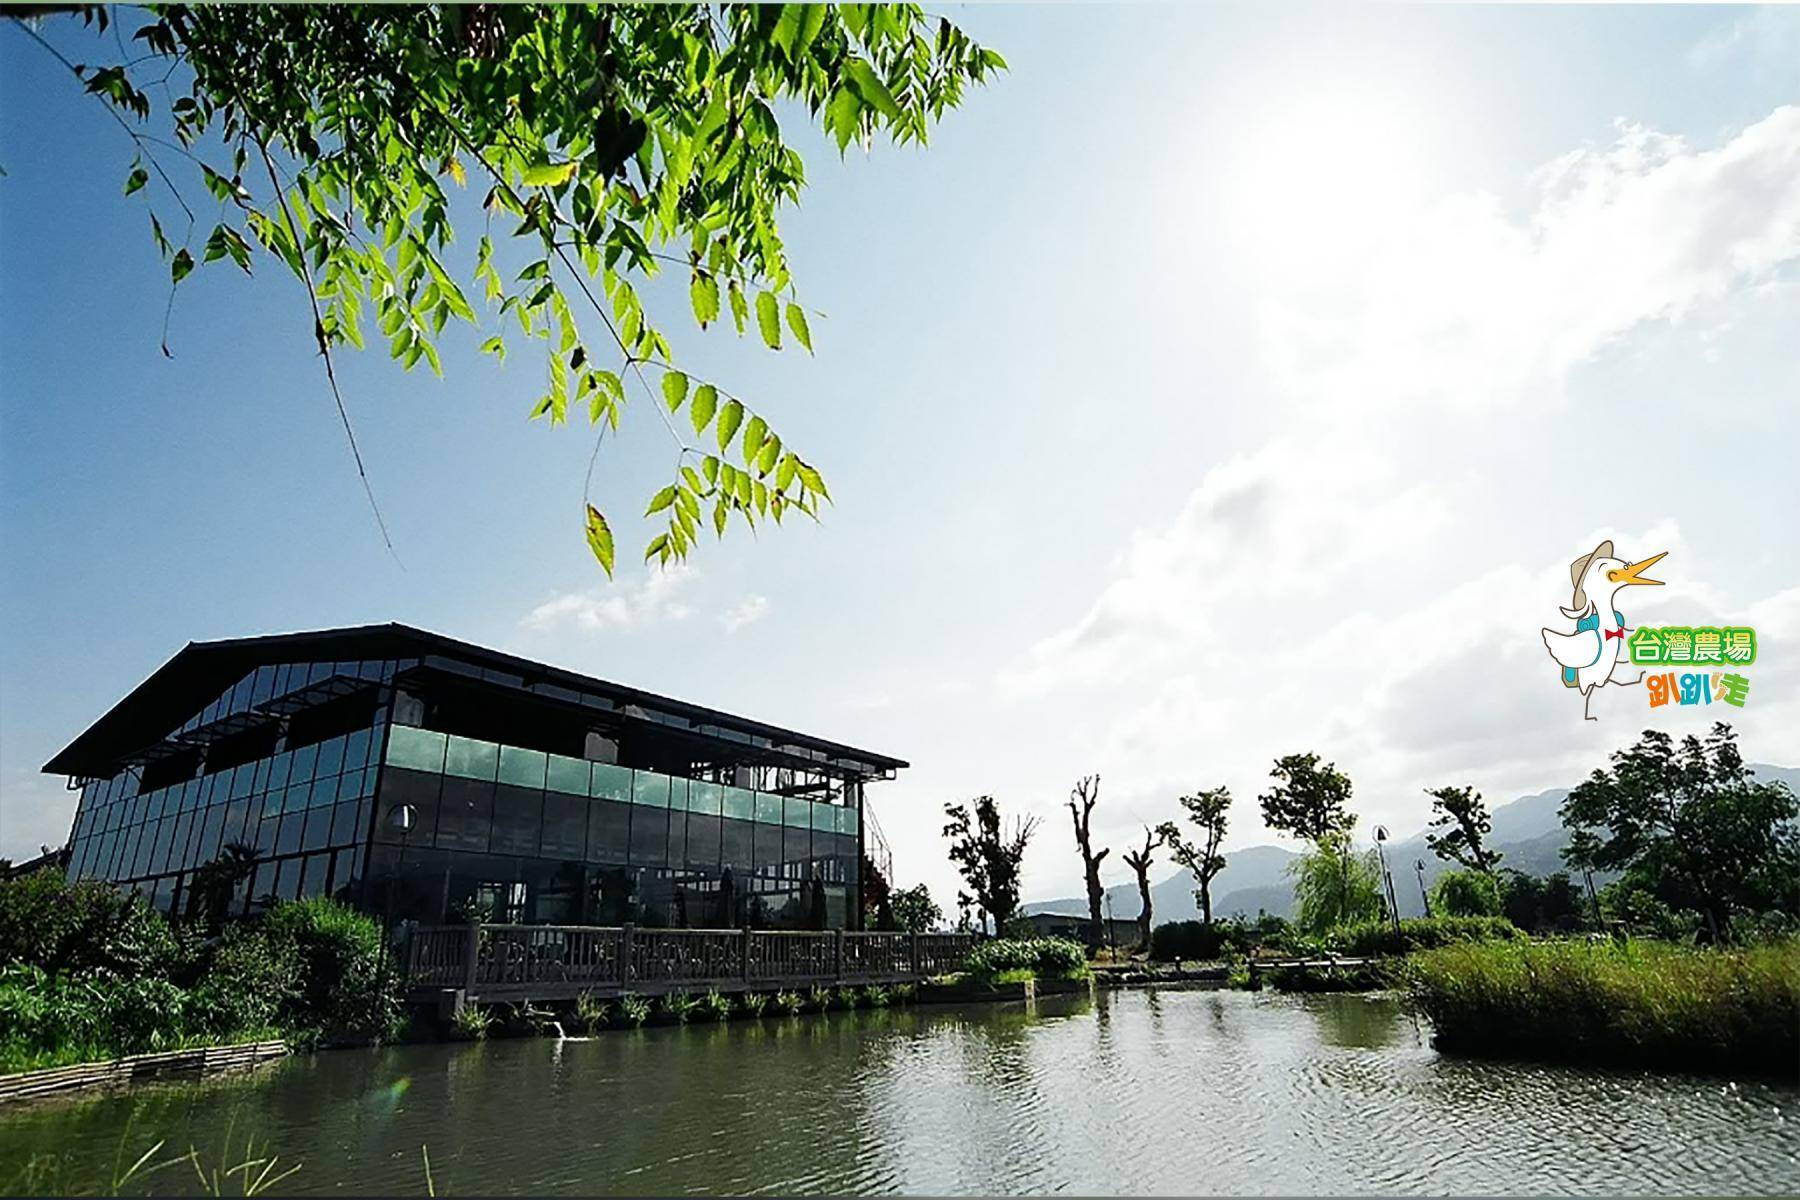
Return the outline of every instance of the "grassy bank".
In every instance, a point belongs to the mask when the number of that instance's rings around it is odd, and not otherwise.
[[[1730,951],[1642,941],[1464,944],[1423,951],[1409,958],[1404,977],[1409,998],[1434,1025],[1436,1045],[1451,1052],[1621,1065],[1800,1076],[1800,939]]]

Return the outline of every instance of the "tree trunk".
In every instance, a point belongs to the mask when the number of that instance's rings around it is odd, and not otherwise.
[[[1096,853],[1092,850],[1090,834],[1091,812],[1097,800],[1099,781],[1098,775],[1082,779],[1072,793],[1068,805],[1071,812],[1078,846],[1084,865],[1084,874],[1089,910],[1090,946],[1097,947],[1104,943],[1102,913],[1103,891],[1099,876],[1101,862],[1109,852],[1109,847]]]
[[[1210,892],[1210,879],[1202,879],[1199,892],[1203,923],[1209,925],[1213,923],[1213,913]]]
[[[1140,945],[1147,953],[1151,939],[1153,911],[1151,889],[1148,877],[1147,863],[1145,868],[1137,871],[1137,881],[1141,899],[1141,909],[1138,921]]]

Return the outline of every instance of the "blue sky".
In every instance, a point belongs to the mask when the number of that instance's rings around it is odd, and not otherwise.
[[[176,299],[167,360],[157,350],[167,293],[140,197],[119,195],[131,152],[116,124],[13,26],[0,28],[0,678],[0,853],[23,854],[66,833],[69,797],[38,765],[187,640],[395,619],[909,758],[915,768],[871,793],[902,878],[955,894],[937,835],[943,801],[989,792],[1048,821],[1027,863],[1030,894],[1066,894],[1080,875],[1060,803],[1079,774],[1104,774],[1100,835],[1120,848],[1185,790],[1228,782],[1239,797],[1231,846],[1267,841],[1253,804],[1275,754],[1317,748],[1352,774],[1362,815],[1409,833],[1426,819],[1425,785],[1472,781],[1497,799],[1571,782],[1648,724],[1684,729],[1715,713],[1650,713],[1641,689],[1604,692],[1584,727],[1536,638],[1566,599],[1567,563],[1609,535],[1633,558],[1669,549],[1664,587],[1627,618],[1755,621],[1765,645],[1739,725],[1751,758],[1800,763],[1800,583],[1794,397],[1800,390],[1800,14],[1779,9],[1285,6],[959,7],[952,14],[1013,68],[948,118],[929,147],[838,156],[802,129],[811,187],[784,227],[819,352],[812,359],[693,329],[675,293],[656,299],[680,357],[770,410],[784,438],[824,469],[837,502],[820,525],[733,533],[666,577],[631,561],[653,530],[632,517],[670,469],[667,439],[643,403],[602,458],[599,491],[622,535],[619,580],[600,579],[579,534],[586,431],[526,421],[543,368],[523,352],[496,369],[469,332],[449,337],[444,379],[400,372],[379,351],[340,360],[345,392],[403,567],[376,536],[309,341],[302,291],[276,269],[199,271]],[[101,58],[71,21],[44,28],[73,57]]]

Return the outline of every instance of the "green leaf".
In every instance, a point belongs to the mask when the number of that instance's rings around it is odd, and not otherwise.
[[[148,181],[148,173],[143,167],[135,166],[128,176],[123,189],[123,194],[130,195],[145,186]]]
[[[776,487],[778,491],[785,491],[793,480],[798,470],[799,460],[791,451],[783,459],[776,478]]]
[[[171,263],[171,277],[173,283],[178,284],[192,271],[194,264],[191,254],[184,248],[176,253]]]
[[[739,335],[743,335],[748,315],[748,305],[743,292],[737,281],[733,280],[729,283],[728,297],[736,329]]]
[[[727,450],[743,418],[744,409],[741,403],[735,400],[729,400],[717,418],[717,438],[719,447],[722,452]]]
[[[798,469],[801,479],[806,488],[829,500],[830,496],[822,477],[817,470],[801,462]]]
[[[716,410],[718,394],[716,388],[710,384],[703,384],[696,390],[690,405],[690,415],[695,434],[701,433],[712,418]]]
[[[766,475],[775,467],[779,457],[781,446],[781,439],[771,433],[762,447],[758,457],[757,466],[759,474]]]
[[[772,293],[764,291],[757,294],[756,301],[756,313],[759,330],[765,343],[770,349],[779,350],[781,345],[781,332],[778,301]]]
[[[506,350],[503,338],[498,334],[481,343],[480,352],[494,355],[498,361],[504,362]]]
[[[847,88],[837,90],[827,105],[825,119],[827,131],[832,134],[841,154],[856,136],[863,106],[862,102],[854,92]]]
[[[718,284],[710,274],[698,272],[693,275],[690,287],[690,300],[696,319],[703,328],[719,317],[721,306]]]
[[[569,180],[576,168],[576,162],[570,161],[562,163],[543,162],[534,164],[525,168],[522,174],[522,181],[525,186],[554,186]]]
[[[609,578],[613,577],[615,548],[613,535],[602,513],[589,503],[586,507],[586,537],[591,550]]]
[[[717,536],[722,537],[727,523],[729,509],[725,500],[721,498],[714,504],[713,519]]]
[[[677,488],[671,485],[663,488],[654,495],[644,515],[649,516],[669,507],[675,500]]]
[[[670,370],[664,373],[662,380],[662,392],[670,412],[677,410],[685,399],[687,394],[689,381],[686,375],[680,371]]]
[[[804,311],[797,303],[789,302],[786,307],[787,322],[795,337],[809,353],[813,352],[809,328]]]
[[[892,95],[868,61],[861,58],[852,58],[846,65],[849,80],[862,101],[876,109],[890,120],[898,120],[902,114]]]
[[[745,430],[741,447],[742,458],[748,466],[754,463],[763,446],[768,427],[764,419],[759,416],[754,416]]]

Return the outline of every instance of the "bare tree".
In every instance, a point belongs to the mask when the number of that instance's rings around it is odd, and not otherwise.
[[[1153,908],[1149,871],[1153,861],[1153,852],[1167,841],[1166,827],[1152,828],[1145,825],[1145,844],[1142,851],[1127,850],[1122,854],[1123,860],[1134,870],[1141,899],[1141,909],[1138,919],[1140,946],[1148,949],[1152,930]]]
[[[1106,847],[1094,852],[1091,841],[1091,813],[1098,799],[1101,776],[1097,774],[1080,779],[1071,793],[1068,804],[1072,817],[1078,846],[1083,862],[1090,921],[1090,939],[1093,946],[1103,943],[1102,907],[1103,891],[1099,877],[1100,863],[1110,851]]]
[[[1200,831],[1200,840],[1191,844],[1183,839],[1177,826],[1172,822],[1163,823],[1158,830],[1170,847],[1175,860],[1192,872],[1198,885],[1195,894],[1204,921],[1209,924],[1213,921],[1210,884],[1226,864],[1226,859],[1218,852],[1227,828],[1227,811],[1231,803],[1229,788],[1219,787],[1179,798],[1179,802]]]

